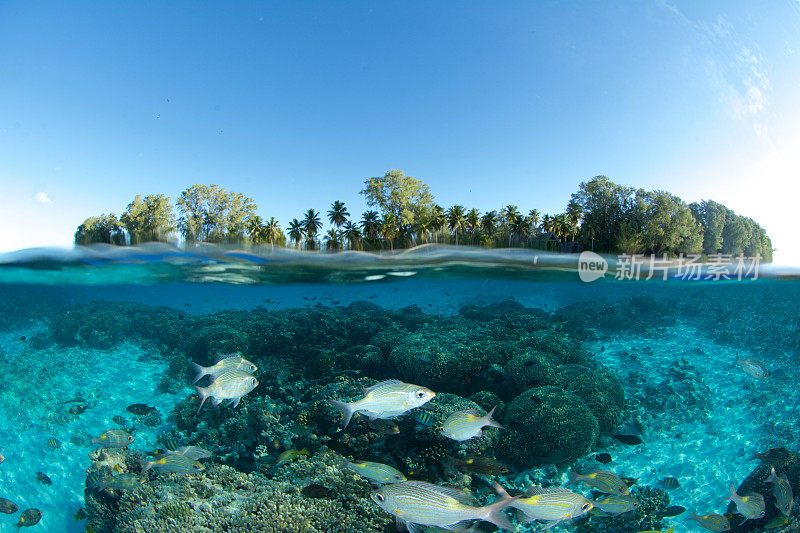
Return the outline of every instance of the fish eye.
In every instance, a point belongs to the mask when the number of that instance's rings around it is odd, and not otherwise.
[[[395,479],[402,479],[402,476],[398,474],[396,474],[394,475]]]
[[[421,390],[418,390],[416,396],[421,399],[425,397],[425,392]]]
[[[250,365],[250,367],[251,371],[255,372],[257,370],[255,366],[256,365]]]
[[[375,497],[378,501],[383,502],[384,500],[384,496],[379,493],[375,493]]]
[[[590,508],[590,504],[587,503],[582,506],[582,510],[586,511],[587,510]]]

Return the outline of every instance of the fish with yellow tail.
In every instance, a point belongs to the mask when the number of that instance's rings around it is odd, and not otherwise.
[[[508,497],[501,494],[501,499],[489,505],[479,507],[473,506],[474,500],[470,494],[460,490],[418,481],[406,481],[384,485],[371,494],[371,499],[380,507],[397,518],[398,529],[405,527],[411,533],[421,533],[426,526],[437,526],[452,530],[468,529],[473,521],[480,520],[489,522],[501,528],[514,529],[503,510],[513,504],[519,497]]]
[[[791,513],[793,505],[793,494],[791,486],[785,474],[777,475],[774,467],[771,467],[770,474],[765,481],[773,484],[773,494],[776,500],[776,506],[784,516],[789,516]]]
[[[197,413],[199,413],[204,403],[208,398],[212,398],[212,403],[215,407],[225,400],[235,408],[238,404],[241,398],[256,388],[259,383],[257,379],[245,371],[239,370],[230,370],[220,374],[212,379],[211,384],[207,387],[195,387],[201,401]]]
[[[765,502],[763,496],[757,493],[748,493],[744,495],[738,495],[734,484],[730,484],[730,493],[728,496],[721,498],[721,501],[732,501],[736,504],[737,512],[742,515],[747,519],[757,519],[762,518],[765,514]]]
[[[236,353],[218,356],[217,362],[213,365],[209,367],[204,367],[196,363],[192,362],[192,366],[196,373],[195,377],[192,383],[193,385],[207,375],[215,378],[225,372],[232,370],[240,370],[252,374],[258,370],[257,366],[243,357],[240,353]]]
[[[141,461],[143,473],[151,469],[154,469],[161,473],[173,473],[184,474],[197,473],[204,470],[204,466],[200,462],[181,455],[173,454],[169,454],[158,457],[153,461]]]
[[[731,528],[728,518],[722,515],[712,513],[704,515],[698,515],[692,512],[692,516],[686,521],[692,520],[696,521],[702,527],[710,531],[718,532],[729,531]]]
[[[611,472],[603,470],[595,470],[583,475],[571,471],[569,474],[570,481],[566,485],[570,485],[574,483],[581,482],[594,488],[601,492],[609,494],[625,495],[629,495],[629,488],[620,478]]]
[[[378,383],[364,390],[365,396],[356,402],[344,402],[331,400],[331,404],[342,412],[343,416],[342,429],[347,427],[353,415],[359,412],[369,417],[369,420],[394,418],[423,405],[434,397],[435,393],[427,388],[393,379]]]
[[[560,523],[582,516],[593,509],[593,503],[582,495],[575,493],[564,487],[552,487],[530,486],[528,490],[510,505],[519,511],[518,520],[524,523],[536,520],[546,521],[542,529],[548,529]],[[509,498],[508,494],[497,484],[495,484],[495,491],[503,497]]]
[[[350,470],[378,485],[402,482],[406,481],[406,477],[399,471],[393,467],[385,464],[368,461],[350,461],[341,457],[339,465]]]
[[[449,415],[443,424],[442,431],[442,435],[451,439],[461,442],[468,440],[474,437],[478,437],[482,436],[482,429],[488,426],[503,429],[503,426],[494,420],[492,417],[496,407],[484,416],[479,411],[472,409],[457,411]]]

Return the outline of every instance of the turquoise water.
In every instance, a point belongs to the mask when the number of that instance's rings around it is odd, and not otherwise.
[[[410,478],[465,489],[482,503],[494,502],[491,479],[513,493],[531,485],[566,485],[569,471],[603,469],[637,481],[629,488],[641,507],[617,516],[587,515],[555,526],[552,531],[704,531],[688,513],[730,513],[732,531],[760,531],[778,514],[764,468],[750,456],[780,446],[793,453],[778,465],[798,495],[800,369],[800,287],[795,272],[764,268],[759,279],[708,281],[579,281],[576,257],[517,251],[426,249],[386,256],[279,253],[261,255],[214,248],[188,253],[162,247],[62,252],[36,250],[0,256],[0,439],[2,495],[20,508],[0,518],[0,531],[13,531],[22,511],[32,507],[44,512],[38,529],[49,531],[395,531],[394,518],[368,497],[375,487],[340,464],[340,456],[390,464]],[[396,420],[399,434],[384,434],[358,414],[346,429],[328,400],[358,401],[361,387],[392,378],[431,389],[437,397]],[[235,407],[205,403],[199,414],[189,361],[209,366],[216,355],[237,352],[255,364],[259,385]],[[110,491],[87,490],[87,474],[141,473],[142,453],[171,447],[171,440],[209,450],[201,473],[147,472],[135,488]],[[483,436],[461,443],[442,437],[436,429],[454,410],[490,410],[505,429],[486,428]],[[722,498],[731,484],[765,494],[765,518],[744,522]],[[469,455],[497,459],[509,466],[507,474],[487,475],[457,471],[451,459]],[[128,448],[99,451],[91,438],[123,427],[135,438]],[[770,377],[757,380],[736,364],[737,358],[762,360]],[[156,414],[137,415],[126,410],[132,403],[157,407]],[[583,483],[568,487],[594,500],[602,498]],[[539,531],[544,523],[516,524],[520,531]],[[667,506],[683,506],[687,512],[665,518]],[[674,476],[680,487],[666,490],[660,480]],[[36,471],[48,475],[51,484],[37,482]],[[70,407],[87,406],[81,414],[69,414]],[[285,451],[305,450],[286,461]],[[89,516],[74,520],[79,507]],[[607,465],[595,458],[610,453]]]

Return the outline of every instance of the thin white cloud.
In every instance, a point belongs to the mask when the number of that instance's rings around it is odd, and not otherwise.
[[[49,196],[46,192],[37,192],[34,196],[34,201],[39,202],[37,203],[48,204],[52,202],[52,201]]]

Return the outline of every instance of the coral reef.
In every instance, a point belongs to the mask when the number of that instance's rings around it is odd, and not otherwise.
[[[592,516],[586,521],[581,523],[577,529],[577,533],[634,533],[640,531],[652,531],[661,530],[664,514],[669,504],[669,495],[661,489],[637,486],[632,489],[631,493],[641,505],[637,509],[615,516]]]

